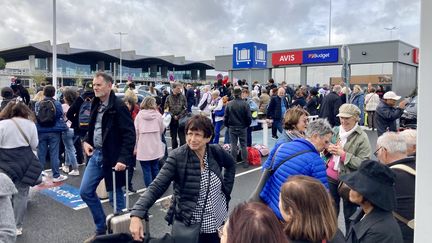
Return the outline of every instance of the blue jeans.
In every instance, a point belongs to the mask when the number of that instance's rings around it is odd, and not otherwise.
[[[80,190],[80,195],[82,199],[88,206],[92,214],[94,222],[96,226],[96,234],[102,234],[106,232],[106,217],[101,203],[96,193],[96,189],[100,182],[104,178],[104,174],[102,158],[102,150],[98,149],[95,149],[92,156],[89,160],[82,179]],[[117,199],[117,210],[118,212],[125,208],[125,202],[123,194],[123,190],[120,188],[116,188],[117,190],[116,201]],[[111,190],[109,193],[110,202],[112,205],[113,194]]]
[[[226,127],[224,138],[224,144],[230,144],[230,142],[229,129],[230,128]]]
[[[56,132],[58,133],[39,133],[38,135],[39,141],[38,148],[38,152],[37,152],[39,160],[42,165],[43,169],[45,167],[46,159],[46,155],[49,150],[53,178],[56,178],[60,176],[59,167],[60,163],[59,156],[59,147],[61,136],[61,132]]]
[[[223,120],[220,121],[216,122],[215,123],[215,128],[214,137],[213,144],[219,144],[220,132],[223,125]]]
[[[159,163],[158,165],[159,160],[157,158],[156,160],[146,161],[140,161],[140,162],[144,176],[144,184],[146,185],[147,189],[151,183],[156,177],[159,172]]]
[[[78,166],[76,154],[76,150],[74,144],[74,130],[70,128],[62,133],[62,137],[63,143],[65,147],[65,164],[69,166],[70,165],[71,165],[73,170],[79,169],[78,168]]]

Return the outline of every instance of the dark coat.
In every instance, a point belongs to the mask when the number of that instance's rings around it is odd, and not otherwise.
[[[403,113],[403,109],[397,108],[387,105],[384,101],[380,101],[380,102],[377,107],[375,114],[375,125],[377,129],[377,131],[378,137],[382,135],[383,133],[387,132],[387,130],[396,132],[397,130],[396,124],[396,120],[401,117]]]
[[[92,91],[85,91],[81,96],[77,97],[70,107],[67,113],[66,114],[67,119],[72,122],[71,127],[72,128],[73,128],[75,133],[81,135],[79,136],[84,136],[87,131],[86,129],[83,129],[79,127],[79,114],[82,103],[83,105],[84,99],[95,97],[94,96],[94,92]]]
[[[320,107],[320,111],[319,116],[321,118],[327,118],[327,119],[331,126],[338,126],[340,125],[340,121],[337,116],[338,112],[339,114],[339,109],[342,104],[342,101],[339,95],[332,91],[327,95],[323,98],[322,103]]]
[[[364,211],[360,208],[350,217],[351,223],[350,229],[346,235],[346,242],[351,243],[355,243],[359,242],[364,243],[402,243],[402,237],[400,229],[395,219],[390,211],[384,211],[376,207],[362,220],[361,220],[364,215]]]
[[[121,162],[127,165],[131,160],[136,141],[134,124],[129,111],[123,101],[119,98],[111,91],[109,98],[109,103],[104,113],[102,120],[102,146],[103,164],[104,176],[107,190],[112,192],[112,170],[111,168],[115,166],[117,162]],[[96,97],[92,101],[91,118],[89,125],[89,130],[85,139],[86,142],[93,146],[93,138],[96,120],[100,103],[100,99]],[[123,170],[122,172],[116,172],[116,187],[125,186],[125,174]]]
[[[305,106],[304,108],[306,109],[311,116],[315,115],[319,115],[318,114],[319,98],[316,96],[312,96]]]
[[[134,206],[131,215],[136,216],[140,218],[144,218],[150,208],[163,194],[174,180],[173,188],[174,190],[173,203],[170,208],[167,215],[166,220],[171,224],[174,216],[185,224],[189,224],[192,217],[192,214],[195,210],[199,195],[201,178],[201,169],[199,159],[193,151],[186,144],[172,151],[171,151],[166,161],[158,175]],[[233,187],[235,174],[235,164],[230,154],[229,154],[218,145],[207,145],[208,160],[209,168],[219,177],[222,182],[222,191],[226,198],[228,207],[231,192]],[[222,174],[222,167],[224,170]]]
[[[408,220],[414,219],[415,187],[415,176],[408,173],[402,170],[398,169],[392,169],[396,176],[395,183],[395,189],[396,195],[397,205],[394,211],[403,217]],[[413,242],[413,238],[414,230],[410,228],[404,223],[398,220],[397,221],[401,229],[403,238],[405,242]],[[416,166],[415,161],[416,161],[415,157],[409,157],[404,159],[396,161],[387,165],[390,167],[399,164],[407,165],[415,170]]]
[[[236,98],[228,103],[225,109],[224,120],[224,125],[227,127],[246,128],[250,126],[252,119],[250,108],[248,104],[245,100],[243,100],[240,98]]]
[[[283,119],[284,114],[282,114],[282,109],[281,105],[283,101],[284,103],[287,111],[289,109],[289,105],[287,99],[284,97],[282,98],[278,96],[273,96],[270,101],[267,111],[267,116],[269,119],[273,119],[277,120],[279,119]]]

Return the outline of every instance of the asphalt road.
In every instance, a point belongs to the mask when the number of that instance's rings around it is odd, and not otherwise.
[[[75,210],[56,201],[37,190],[31,189],[26,217],[24,221],[23,234],[17,238],[17,243],[74,242],[81,242],[93,234],[94,230],[94,224],[89,210],[85,207],[78,210]],[[247,199],[257,184],[260,175],[260,171],[259,167],[251,167],[247,169],[243,169],[241,163],[237,167],[235,182],[230,205],[230,209]],[[166,211],[166,201],[162,200],[155,204],[150,211],[153,216],[150,219],[150,229],[153,236],[160,236],[170,231],[164,218]],[[133,179],[134,187],[140,191],[144,190],[143,175],[140,166],[137,166]],[[78,177],[71,177],[65,182],[73,187],[79,188],[81,176]],[[374,151],[376,142],[376,132],[367,131],[372,145],[372,151]],[[255,131],[253,137],[254,143],[261,143],[262,131]],[[112,213],[112,208],[108,202],[103,203],[106,214]],[[130,195],[131,206],[138,200],[139,194]],[[275,141],[270,136],[269,143],[271,148]],[[171,188],[165,193],[164,197],[170,195]],[[85,167],[80,167],[81,175]],[[341,217],[339,225],[343,225]]]

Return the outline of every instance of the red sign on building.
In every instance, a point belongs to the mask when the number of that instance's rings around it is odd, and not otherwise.
[[[419,64],[419,48],[414,48],[412,52],[413,52],[413,61],[415,64]]]
[[[302,53],[302,51],[292,51],[288,52],[284,52],[276,53],[272,53],[272,64],[273,66],[288,65],[297,64],[301,64],[303,60]]]

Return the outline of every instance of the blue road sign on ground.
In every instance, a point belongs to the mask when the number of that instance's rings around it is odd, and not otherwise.
[[[266,68],[267,62],[267,45],[260,43],[250,42],[248,43],[239,43],[233,45],[233,69],[254,68]]]
[[[79,193],[79,189],[67,184],[63,184],[63,185],[48,188],[40,191],[43,194],[61,203],[66,206],[71,208],[75,210],[77,210],[81,208],[86,205],[84,201],[81,198]]]
[[[339,49],[337,48],[333,48],[329,49],[311,50],[303,51],[303,63],[323,63],[338,62],[339,58]]]

